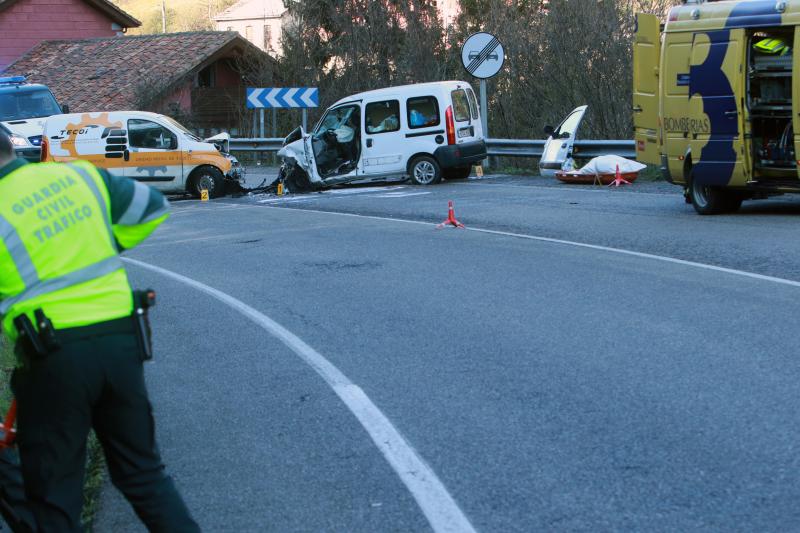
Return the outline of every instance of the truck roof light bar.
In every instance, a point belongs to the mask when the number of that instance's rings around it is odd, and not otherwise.
[[[0,77],[0,85],[5,84],[22,84],[26,82],[26,76],[12,76],[10,77]]]

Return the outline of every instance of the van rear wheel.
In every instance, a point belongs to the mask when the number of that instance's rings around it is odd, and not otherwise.
[[[730,191],[720,187],[699,184],[692,177],[690,189],[690,195],[692,204],[697,213],[703,215],[711,215],[734,212],[738,210],[743,200],[742,196],[735,191]]]
[[[423,155],[415,158],[410,164],[408,173],[411,180],[414,184],[421,185],[431,185],[440,182],[442,177],[442,173],[438,162],[432,157]]]
[[[203,189],[208,191],[209,198],[216,198],[224,195],[225,191],[225,180],[222,172],[215,168],[209,166],[205,166],[199,168],[192,172],[187,189],[190,194],[195,198],[199,198]]]

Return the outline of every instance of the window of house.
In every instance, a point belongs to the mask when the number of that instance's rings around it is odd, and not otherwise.
[[[213,87],[216,85],[215,81],[215,70],[214,65],[209,65],[209,66],[200,70],[197,75],[197,87]]]
[[[227,31],[233,31],[233,27],[229,26],[227,27]]]
[[[434,126],[440,124],[440,118],[437,98],[433,96],[426,96],[424,97],[411,98],[407,100],[407,117],[409,128],[413,129]]]
[[[272,37],[271,26],[267,24],[263,26],[264,36],[264,40],[263,47],[266,52],[272,50]]]
[[[455,120],[458,121],[466,121],[470,119],[470,109],[467,96],[463,89],[453,90],[451,94],[453,104]]]
[[[245,37],[248,41],[253,42],[253,27],[248,25],[245,29]]]
[[[151,121],[142,119],[129,119],[128,126],[129,146],[137,148],[168,150],[177,148],[177,137],[168,129],[161,125]]]
[[[399,100],[388,100],[390,101],[375,102],[367,104],[365,114],[365,129],[368,134],[374,134],[398,131],[400,127],[399,119],[400,115]]]

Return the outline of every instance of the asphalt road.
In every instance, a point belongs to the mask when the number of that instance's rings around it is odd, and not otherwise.
[[[558,186],[541,179],[506,177],[419,188],[407,186],[346,188],[321,194],[174,202],[174,215],[150,240],[126,256],[194,279],[251,307],[254,313],[175,279],[134,264],[128,268],[136,285],[156,287],[161,300],[154,313],[157,356],[147,369],[163,456],[197,519],[206,531],[445,531],[441,517],[456,509],[476,531],[788,531],[800,529],[797,397],[800,387],[799,340],[792,327],[800,313],[800,241],[797,237],[800,196],[746,204],[739,215],[700,218],[669,185],[638,183],[626,190]],[[110,488],[103,493],[97,531],[141,531],[125,502]],[[375,435],[381,420],[357,410],[366,402],[376,407],[403,441]],[[451,198],[467,230],[436,229]],[[391,463],[398,442],[407,444],[423,470]],[[306,343],[313,354],[305,359],[302,348],[252,313],[264,314]],[[449,501],[416,485],[427,469],[440,481]],[[577,246],[572,242],[656,255],[731,269],[727,271],[607,249]],[[328,381],[316,354],[342,375]]]

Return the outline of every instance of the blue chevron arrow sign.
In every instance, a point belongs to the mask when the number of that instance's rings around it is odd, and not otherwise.
[[[318,88],[247,88],[246,106],[251,109],[264,108],[307,108],[319,106],[319,92]]]

